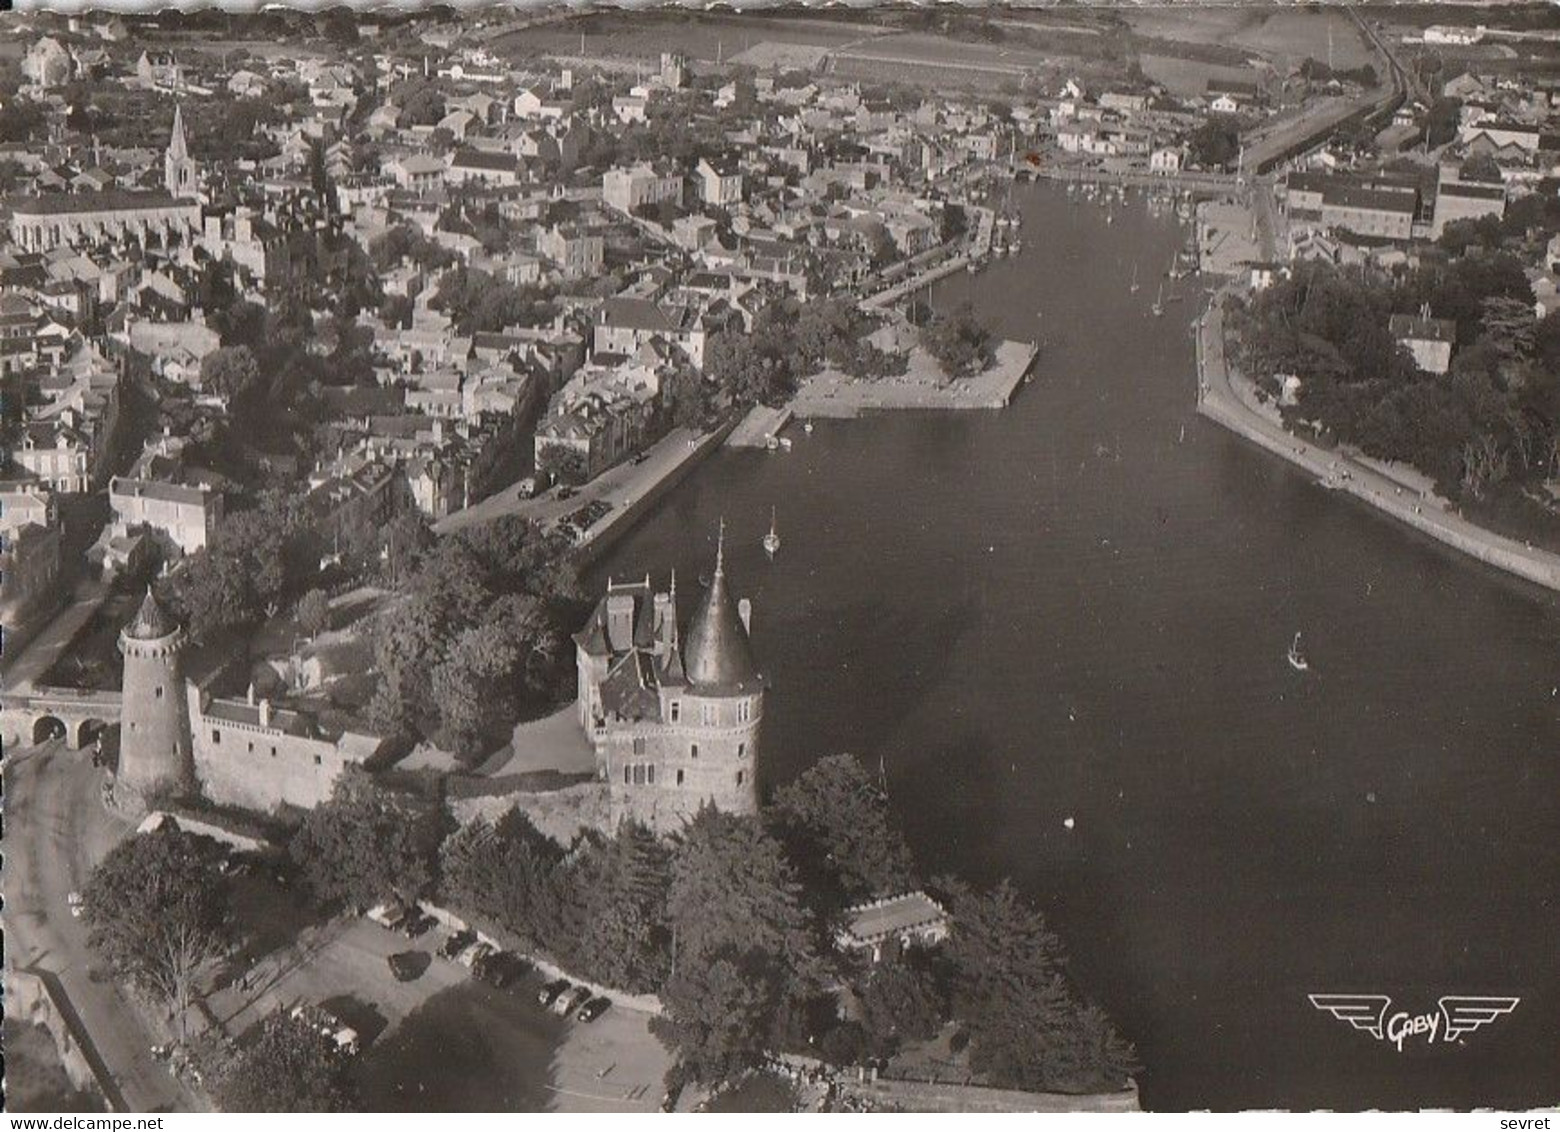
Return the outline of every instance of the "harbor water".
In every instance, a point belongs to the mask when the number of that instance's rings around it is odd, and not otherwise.
[[[726,519],[728,570],[738,596],[752,597],[755,647],[773,686],[766,708],[762,775],[771,789],[831,752],[852,751],[886,774],[892,803],[927,874],[953,871],[985,884],[1009,876],[1041,906],[1070,949],[1077,982],[1108,1008],[1140,1050],[1147,1108],[1521,1106],[1560,1099],[1560,603],[1394,524],[1195,416],[1192,323],[1207,294],[1195,278],[1165,283],[1164,318],[1149,314],[1184,229],[1134,196],[1107,223],[1101,205],[1073,203],[1058,185],[1020,187],[1023,252],[933,288],[934,306],[969,302],[1000,335],[1042,341],[1033,379],[1003,412],[889,415],[789,429],[791,452],[727,451],[708,460],[595,565],[588,582],[676,570],[684,583],[710,570],[717,520]],[[1515,995],[1517,1009],[1455,1042],[1380,1041],[1311,1006],[1309,993],[1389,994],[1392,1012],[1433,1013],[1441,995]],[[774,507],[782,546],[771,563],[760,545]],[[1300,631],[1310,670],[1297,673],[1285,653]]]

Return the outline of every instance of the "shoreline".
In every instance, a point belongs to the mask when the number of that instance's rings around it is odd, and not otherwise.
[[[1194,324],[1198,375],[1197,413],[1314,476],[1321,487],[1347,493],[1378,511],[1482,563],[1554,593],[1560,593],[1560,556],[1511,539],[1462,518],[1431,493],[1414,493],[1364,460],[1327,450],[1303,440],[1266,417],[1241,394],[1226,362],[1223,328],[1222,291]]]

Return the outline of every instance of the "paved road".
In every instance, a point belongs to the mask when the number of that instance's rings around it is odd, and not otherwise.
[[[165,1039],[147,1032],[113,976],[93,982],[85,921],[70,916],[67,894],[84,888],[91,869],[131,827],[105,811],[99,797],[101,775],[85,752],[71,752],[58,740],[6,752],[4,787],[6,817],[3,870],[5,900],[6,962],[55,974],[131,1111],[195,1111],[199,1105],[150,1053],[150,1046]]]
[[[26,645],[0,678],[0,685],[5,691],[28,692],[61,655],[70,642],[108,596],[108,587],[97,579],[83,579],[74,590],[69,604]]]
[[[648,450],[648,457],[641,463],[625,462],[612,467],[582,487],[568,500],[559,500],[555,490],[533,499],[522,498],[513,487],[507,488],[461,511],[451,514],[434,525],[436,533],[446,534],[509,514],[518,515],[546,527],[597,498],[610,502],[615,510],[634,502],[667,476],[672,474],[694,453],[690,442],[696,442],[704,435],[685,428],[677,428]]]

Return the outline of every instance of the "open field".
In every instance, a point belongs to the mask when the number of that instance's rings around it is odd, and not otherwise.
[[[1139,59],[1144,74],[1153,81],[1163,84],[1171,93],[1182,96],[1192,96],[1204,94],[1209,79],[1225,79],[1251,82],[1257,79],[1257,71],[1251,67],[1238,67],[1155,54],[1142,54]]]
[[[1350,16],[1338,9],[1302,10],[1290,8],[1176,8],[1168,9],[1130,9],[1120,13],[1136,33],[1168,41],[1242,49],[1269,58],[1282,71],[1310,57],[1326,62],[1329,52],[1329,27],[1332,34],[1332,56],[1334,65],[1343,70],[1372,62],[1372,55]]]
[[[805,19],[770,19],[734,16],[708,16],[685,12],[639,13],[630,21],[617,14],[584,17],[545,26],[517,30],[497,37],[489,47],[498,54],[518,58],[558,53],[579,53],[584,34],[584,55],[654,57],[665,51],[678,51],[694,59],[711,60],[731,57],[764,42],[810,47],[832,48],[893,30],[866,23]]]

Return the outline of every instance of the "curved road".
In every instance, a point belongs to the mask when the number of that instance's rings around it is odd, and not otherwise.
[[[1288,431],[1259,409],[1247,384],[1233,381],[1225,354],[1221,292],[1197,324],[1198,412],[1315,475],[1322,483],[1353,495],[1426,534],[1488,564],[1555,591],[1560,591],[1560,555],[1498,535],[1461,517],[1434,494],[1419,494],[1357,459],[1309,443]]]
[[[100,797],[101,772],[92,766],[88,753],[69,751],[59,739],[32,747],[7,750],[4,768],[5,826],[3,874],[6,964],[55,974],[100,1060],[107,1067],[119,1096],[109,1099],[131,1111],[198,1111],[200,1106],[149,1050],[166,1037],[149,1033],[113,975],[94,981],[85,920],[71,917],[67,894],[84,888],[91,869],[132,827],[105,810]]]

